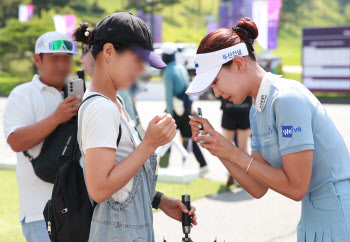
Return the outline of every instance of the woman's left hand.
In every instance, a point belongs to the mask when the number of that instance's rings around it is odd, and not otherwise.
[[[186,207],[180,200],[173,198],[168,197],[164,195],[163,195],[160,202],[159,207],[165,214],[172,218],[181,222],[182,220],[182,213],[187,213],[190,215],[191,219],[191,227],[193,227],[193,225],[197,225],[197,217],[195,213],[196,210],[195,207],[191,206],[191,210],[189,212]]]
[[[207,131],[203,131],[202,134],[205,135],[209,133],[210,137],[204,136],[198,136],[196,140],[197,142],[202,141],[204,142],[199,144],[206,149],[214,156],[218,157],[219,159],[230,160],[231,160],[231,155],[237,147],[236,147],[229,141],[223,136],[219,133],[213,130],[209,130]]]

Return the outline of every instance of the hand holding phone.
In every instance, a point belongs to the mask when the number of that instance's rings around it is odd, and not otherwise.
[[[190,123],[192,133],[192,137],[193,141],[198,142],[197,139],[198,136],[205,136],[210,137],[210,134],[203,134],[204,131],[215,130],[206,118],[202,118],[202,112],[201,108],[198,108],[198,116],[193,116],[189,115],[190,120],[189,125]]]
[[[200,129],[202,130],[199,131],[199,135],[197,136],[205,136],[210,137],[210,134],[207,134],[205,135],[202,133],[204,129],[203,130],[203,126],[202,124]],[[200,107],[198,107],[198,115],[201,119],[202,117],[202,111]],[[199,143],[205,143],[207,142],[202,141],[199,141]]]
[[[66,83],[63,90],[64,92],[64,97],[66,98],[71,96],[75,96],[79,99],[82,99],[85,91],[85,84],[83,79],[75,79],[68,82]]]

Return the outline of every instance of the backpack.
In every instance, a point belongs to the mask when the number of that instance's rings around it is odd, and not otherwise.
[[[72,153],[74,146],[78,143],[74,139],[74,133],[77,128],[77,117],[73,117],[68,121],[57,126],[55,130],[45,139],[39,156],[34,159],[27,151],[23,152],[24,156],[28,157],[32,163],[35,174],[42,180],[50,183],[54,183],[58,172],[60,168],[70,160],[70,156],[68,156]],[[81,155],[80,150],[77,153],[77,159],[80,159]]]
[[[90,227],[93,213],[96,203],[92,204],[86,187],[83,170],[76,155],[78,147],[76,145],[70,160],[63,166],[59,170],[54,186],[51,200],[48,201],[43,212],[46,223],[48,233],[51,241],[70,242],[83,242],[88,241],[90,231]],[[88,97],[82,102],[81,107],[85,101],[97,96],[105,97],[99,94],[95,94]],[[117,141],[117,145],[118,147],[121,137],[121,124],[119,127],[119,133]],[[77,129],[75,135],[75,139],[77,139]]]

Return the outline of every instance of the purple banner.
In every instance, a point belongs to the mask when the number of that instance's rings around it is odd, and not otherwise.
[[[150,29],[151,31],[154,42],[155,43],[162,43],[162,27],[163,19],[161,15],[153,15],[153,25],[151,23],[152,19],[150,15],[148,15],[144,14],[142,10],[138,10],[137,12],[137,16],[145,22]],[[154,26],[154,31],[151,27]]]
[[[236,24],[243,16],[244,18],[243,7],[243,0],[231,0],[231,14],[229,26],[230,28]]]
[[[221,2],[221,3],[219,7],[219,27],[230,28],[232,28],[240,19],[244,17],[248,17],[252,18],[253,4],[253,0],[231,0],[227,2]]]
[[[229,12],[229,7],[228,3],[224,2],[222,2],[219,7],[219,28],[229,28],[230,15]]]
[[[244,16],[247,17],[252,18],[253,14],[252,12],[253,10],[253,0],[245,0],[244,3]]]
[[[155,15],[154,18],[154,26],[155,30],[153,31],[154,35],[153,38],[155,43],[162,43],[162,26],[163,20],[161,15]]]
[[[143,12],[142,10],[138,10],[137,13],[137,17],[138,17],[144,21],[145,22],[147,22],[147,17]]]
[[[276,49],[277,47],[277,42],[278,28],[280,13],[281,4],[281,0],[268,0],[268,49]]]
[[[210,33],[216,30],[217,28],[218,27],[216,22],[212,22],[208,24],[208,33]]]

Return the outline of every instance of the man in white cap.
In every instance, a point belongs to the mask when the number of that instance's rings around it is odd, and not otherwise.
[[[29,158],[24,156],[23,151],[27,151],[29,155],[35,158],[40,154],[44,139],[60,124],[69,120],[77,113],[78,107],[73,106],[82,101],[74,97],[69,97],[64,100],[62,90],[66,80],[71,71],[72,64],[73,42],[68,36],[57,32],[48,32],[39,37],[36,43],[35,48],[34,60],[36,65],[40,71],[40,75],[34,75],[32,81],[21,85],[15,88],[11,93],[7,101],[3,117],[5,137],[8,143],[17,154],[17,166],[16,170],[19,195],[19,216],[22,227],[23,234],[28,242],[37,241],[43,242],[50,241],[47,231],[43,215],[43,210],[46,203],[51,197],[53,184],[45,182],[36,176]]]

